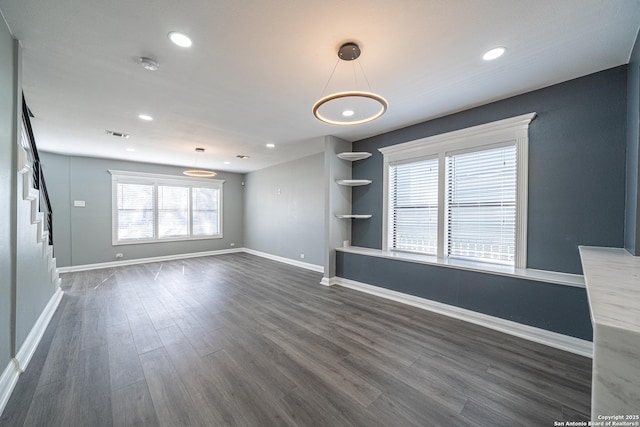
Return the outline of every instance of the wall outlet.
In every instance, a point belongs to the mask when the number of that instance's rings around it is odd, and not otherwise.
[[[235,243],[230,243],[230,245],[231,247],[235,246]]]
[[[86,205],[85,201],[83,200],[74,200],[74,207],[85,207]]]
[[[116,259],[120,259],[123,258],[123,253],[116,253],[115,256]]]
[[[305,258],[305,254],[303,253],[301,253],[300,256],[301,259],[304,259]]]

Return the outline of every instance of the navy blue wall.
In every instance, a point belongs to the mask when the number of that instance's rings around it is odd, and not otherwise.
[[[529,171],[528,268],[581,274],[582,270],[577,247],[581,245],[620,247],[624,246],[626,120],[627,102],[627,65],[615,68],[496,102],[359,141],[353,144],[353,151],[370,151],[373,157],[353,163],[353,179],[373,179],[372,185],[353,188],[353,212],[374,214],[370,220],[352,222],[352,245],[381,249],[382,238],[383,160],[379,148],[536,111],[538,116],[530,125],[529,135],[530,151]]]
[[[634,255],[640,255],[640,246],[638,242],[640,235],[639,199],[638,195],[639,187],[639,176],[638,172],[640,152],[639,148],[640,144],[640,36],[638,34],[628,67],[627,102],[627,161],[626,178],[627,176],[625,227],[625,248]]]
[[[592,333],[586,290],[582,288],[538,282],[522,279],[432,265],[427,265],[349,253],[336,252],[336,271],[338,276],[428,299],[528,325],[591,341]]]

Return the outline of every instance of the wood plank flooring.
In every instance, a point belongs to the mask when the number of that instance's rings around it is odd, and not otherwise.
[[[414,426],[552,426],[555,420],[587,421],[590,410],[591,360],[443,316],[343,288],[320,286],[320,274],[246,254],[244,253],[64,274],[62,286],[66,293],[25,374],[22,375],[0,421],[1,426]]]

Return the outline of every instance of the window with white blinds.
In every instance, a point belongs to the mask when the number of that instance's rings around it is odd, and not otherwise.
[[[116,171],[110,171],[112,175],[113,191],[113,244],[141,243],[163,241],[184,240],[222,237],[222,226],[222,180],[196,179],[150,174]]]
[[[415,162],[391,165],[389,179],[389,217],[391,222],[389,239],[392,249],[405,251],[426,253],[435,255],[437,251],[437,241],[438,231],[437,227],[438,211],[438,158],[434,158]]]
[[[155,195],[154,186],[150,185],[127,183],[117,183],[117,227],[118,241],[155,239]]]
[[[446,189],[447,253],[449,257],[467,258],[484,261],[510,264],[514,264],[515,254],[516,210],[516,145],[458,154],[447,154],[446,159]]]
[[[452,258],[460,258],[476,262],[505,264],[519,268],[526,268],[528,145],[528,128],[536,113],[532,113],[379,149],[384,157],[384,192],[383,250],[415,252],[435,256],[435,263]]]

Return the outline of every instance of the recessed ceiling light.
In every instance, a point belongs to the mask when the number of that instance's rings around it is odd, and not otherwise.
[[[275,146],[275,144],[271,143],[267,143],[266,146],[268,148],[274,148]]]
[[[488,51],[483,55],[483,59],[487,61],[493,60],[498,58],[504,54],[506,50],[506,48],[502,47],[497,47]]]
[[[186,35],[178,32],[171,32],[168,36],[172,42],[178,46],[183,47],[188,47],[192,46],[192,42],[190,38]]]
[[[126,150],[125,151],[129,152],[133,152],[137,151],[133,148],[129,147],[124,149]]]
[[[243,160],[246,159],[247,159],[251,156],[245,155],[237,155],[236,157]]]
[[[344,110],[342,113],[343,116],[346,117],[350,117],[354,115],[356,113],[352,110]]]
[[[227,165],[231,164],[231,162],[227,161],[225,161],[224,164]]]
[[[139,117],[139,118],[146,121],[153,121],[153,117],[145,114],[141,114],[137,116]]]

